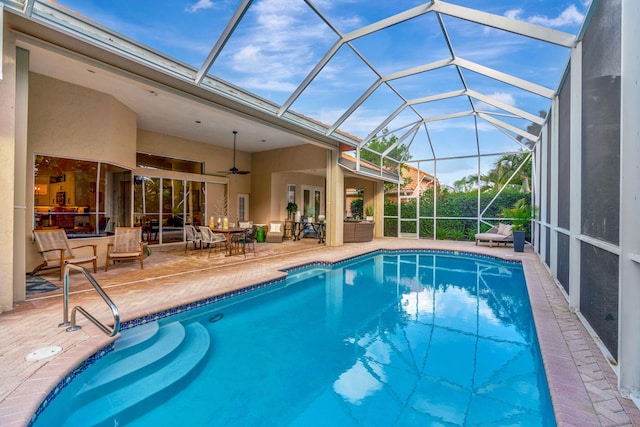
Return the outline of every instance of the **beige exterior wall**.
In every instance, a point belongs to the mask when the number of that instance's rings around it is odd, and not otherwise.
[[[284,220],[286,216],[287,194],[287,184],[296,184],[296,202],[300,207],[302,203],[302,185],[325,187],[326,154],[327,150],[313,145],[305,145],[289,148],[253,153],[252,158],[251,186],[252,190],[250,202],[252,207],[251,218],[255,223],[266,223],[270,220]],[[296,171],[314,171],[313,174]]]
[[[31,153],[90,160],[99,160],[132,169],[135,167],[137,115],[127,107],[109,95],[37,74],[31,72],[29,86],[29,149]]]

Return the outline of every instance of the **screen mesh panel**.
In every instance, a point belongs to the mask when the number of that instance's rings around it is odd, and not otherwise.
[[[570,225],[570,147],[570,125],[571,109],[570,100],[571,92],[570,88],[571,80],[569,73],[559,93],[559,102],[558,113],[559,117],[558,130],[559,137],[558,158],[558,226],[562,228],[569,229]]]
[[[618,256],[614,254],[583,242],[581,246],[580,310],[616,360],[617,358],[618,322],[618,294],[619,290],[618,279]]]
[[[546,245],[545,262],[546,266],[550,266],[550,255],[551,241],[550,243],[551,237],[551,231],[549,227],[545,227],[546,235]]]
[[[569,295],[569,250],[570,238],[566,235],[558,232],[557,241],[557,278],[560,283],[567,293]]]
[[[620,2],[599,2],[583,41],[582,152],[582,233],[597,238],[616,244],[619,240],[619,212],[620,116]]]

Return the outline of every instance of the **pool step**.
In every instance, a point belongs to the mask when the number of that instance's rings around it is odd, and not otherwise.
[[[134,345],[127,344],[119,350],[115,350],[112,354],[113,362],[107,366],[103,367],[99,372],[83,384],[82,388],[76,393],[75,400],[79,405],[87,401],[116,389],[122,384],[126,383],[132,375],[143,377],[163,366],[174,351],[178,351],[186,336],[185,327],[179,322],[175,322],[158,329],[156,333],[141,341],[133,339]]]
[[[160,328],[159,335],[166,328],[170,329],[166,335],[171,338],[159,338],[150,348],[131,355],[107,367],[80,391],[77,395],[78,400],[74,400],[76,408],[63,424],[70,426],[82,425],[88,419],[94,420],[97,425],[107,425],[124,424],[133,417],[129,414],[139,405],[153,397],[155,405],[172,396],[174,387],[180,387],[182,382],[191,379],[190,373],[196,370],[208,352],[211,344],[209,333],[201,323],[191,323],[185,326],[177,322]],[[153,358],[152,353],[162,348],[163,356]],[[172,351],[165,351],[164,346],[173,346]],[[176,331],[181,328],[184,332],[182,336]]]

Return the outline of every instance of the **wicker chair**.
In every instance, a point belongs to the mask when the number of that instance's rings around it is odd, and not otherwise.
[[[184,227],[186,235],[185,254],[187,251],[189,242],[192,242],[193,246],[193,250],[200,246],[200,250],[202,249],[201,244],[202,246],[201,239],[201,235],[196,229],[193,225],[185,225]]]
[[[63,279],[65,264],[76,264],[93,263],[93,267],[94,273],[97,273],[97,245],[84,245],[78,246],[72,249],[69,244],[66,233],[64,229],[54,229],[52,230],[33,230],[34,238],[39,248],[39,252],[42,256],[44,260],[42,264],[38,265],[31,273],[32,276],[40,270],[47,269],[60,269],[60,280]],[[86,247],[93,247],[93,255],[79,256],[73,253],[73,249],[85,248]]]
[[[144,247],[142,240],[142,227],[115,227],[114,242],[107,245],[107,253],[105,271],[108,271],[110,262],[129,260],[139,260],[140,268],[143,269]]]
[[[269,229],[268,229],[265,241],[268,243],[282,243],[284,238],[285,225],[283,221],[270,221],[269,224]]]
[[[212,247],[216,246],[216,250],[219,245],[223,244],[225,248],[225,252],[228,250],[227,245],[227,241],[225,235],[220,233],[215,233],[209,228],[204,226],[200,226],[201,240],[201,253],[203,245],[207,244],[209,248],[209,255],[210,257]]]

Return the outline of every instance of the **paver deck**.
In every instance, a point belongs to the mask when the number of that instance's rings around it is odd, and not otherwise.
[[[156,312],[282,276],[281,269],[315,261],[336,261],[378,249],[418,248],[455,250],[488,254],[522,261],[558,425],[563,426],[640,426],[640,412],[632,401],[622,398],[617,390],[617,376],[605,357],[578,318],[568,307],[566,299],[543,264],[529,247],[522,253],[514,253],[512,247],[475,246],[473,242],[414,240],[389,238],[338,247],[326,247],[311,239],[295,242],[256,244],[258,255],[225,257],[219,254],[208,257],[207,252],[184,252],[184,246],[168,249],[156,248],[151,256],[145,259],[145,269],[141,270],[134,264],[115,265],[105,273],[102,267],[95,277],[118,307],[123,322]],[[57,326],[62,320],[62,298],[59,291],[16,304],[14,310],[0,315],[0,426],[25,426],[48,393],[74,367],[112,340],[81,316],[78,317],[81,330],[69,334]],[[104,322],[109,322],[110,314],[95,292],[87,289],[80,274],[74,273],[70,279],[70,307],[80,305]],[[63,350],[55,356],[35,361],[26,361],[25,356],[34,351],[49,346],[61,346]],[[61,285],[54,274],[45,277],[55,284]]]

